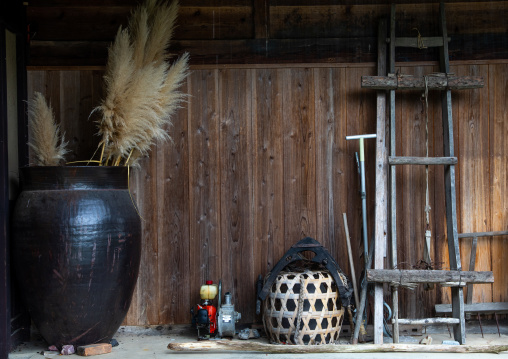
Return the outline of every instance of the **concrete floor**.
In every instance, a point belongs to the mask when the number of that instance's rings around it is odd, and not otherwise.
[[[99,358],[110,359],[119,359],[142,358],[150,359],[169,358],[201,359],[205,354],[207,359],[222,358],[255,358],[286,359],[305,358],[318,359],[332,358],[336,359],[353,357],[358,358],[378,359],[385,358],[407,358],[410,353],[371,353],[339,354],[335,353],[325,354],[269,354],[253,352],[177,352],[167,349],[168,344],[174,342],[196,342],[196,331],[189,325],[179,325],[177,326],[142,327],[121,327],[115,337],[120,345],[113,348],[112,353],[104,354]],[[480,328],[477,321],[470,321],[467,326],[467,345],[494,344],[508,345],[508,321],[501,323],[501,336],[499,336],[495,323],[483,323],[484,338],[480,333]],[[47,344],[34,332],[32,341],[21,345],[9,355],[9,359],[44,359],[44,351],[47,351]],[[413,331],[412,336],[401,335],[401,342],[414,344],[418,344],[421,339],[428,334],[432,337],[432,345],[441,344],[443,340],[452,340],[446,327],[436,328],[428,327],[424,333],[421,328]],[[410,356],[424,359],[459,358],[465,357],[478,359],[495,358],[508,359],[508,351],[500,354],[461,354],[439,353],[414,353]],[[340,342],[347,345],[349,337],[349,333],[342,333]],[[267,338],[261,337],[260,342],[267,343]],[[71,359],[80,357],[74,354],[67,357]],[[385,338],[386,343],[391,342],[391,338]],[[348,329],[343,326],[343,331]]]

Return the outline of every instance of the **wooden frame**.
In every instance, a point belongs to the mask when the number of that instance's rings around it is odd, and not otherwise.
[[[8,252],[9,254],[8,235],[8,218],[9,206],[7,152],[7,105],[6,94],[7,90],[6,79],[6,69],[4,61],[0,67],[0,164],[0,187],[1,193],[0,212],[5,215],[0,216],[0,357],[7,358],[10,346],[10,321],[11,317],[10,306],[10,285],[9,278],[10,276]],[[6,53],[5,34],[6,28],[2,23],[0,26],[0,58],[5,59]]]
[[[0,219],[0,349],[0,358],[6,358],[12,347],[29,338],[30,330],[30,319],[16,298],[12,289],[9,252],[9,215],[14,202],[9,189],[10,184],[9,171],[8,142],[14,140],[8,134],[7,99],[8,94],[7,83],[7,64],[5,60],[0,65],[0,188],[1,192],[0,211],[2,215]],[[17,71],[16,78],[17,86],[16,95],[17,101],[18,137],[15,141],[26,144],[28,137],[26,123],[26,71],[25,12],[23,5],[19,2],[7,2],[0,7],[0,59],[6,59],[7,53],[6,31],[15,34],[16,65]],[[18,147],[18,165],[22,166],[28,164],[28,149],[26,145]]]

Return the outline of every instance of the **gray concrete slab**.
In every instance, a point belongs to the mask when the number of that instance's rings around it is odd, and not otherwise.
[[[111,359],[132,359],[136,358],[157,359],[163,358],[174,359],[201,359],[206,355],[206,359],[225,358],[257,358],[283,359],[296,358],[324,359],[331,358],[360,358],[370,359],[405,358],[409,356],[425,359],[458,358],[480,359],[495,358],[508,358],[508,351],[500,354],[461,354],[439,353],[343,353],[317,354],[271,354],[251,352],[177,352],[167,349],[168,344],[172,342],[196,342],[196,332],[188,325],[179,325],[177,326],[141,327],[121,327],[114,339],[119,341],[119,346],[113,348],[112,353],[102,355],[98,358]],[[501,329],[503,334],[499,336],[495,325],[483,325],[484,337],[476,332],[477,325],[470,325],[467,334],[467,345],[497,344],[508,345],[508,326],[502,325]],[[47,344],[34,332],[33,340],[20,346],[9,355],[9,359],[43,359]],[[428,328],[427,333],[414,336],[401,336],[401,342],[417,344],[424,336],[429,335],[433,338],[432,345],[441,344],[443,340],[452,340],[446,328]],[[69,359],[82,358],[76,354],[67,356]],[[348,336],[340,338],[342,343],[347,344]],[[261,338],[260,341],[266,343],[266,338]]]

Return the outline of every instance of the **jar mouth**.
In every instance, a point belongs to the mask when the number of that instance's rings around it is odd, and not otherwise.
[[[133,171],[127,167],[121,166],[36,166],[20,168],[20,182],[21,190],[25,191],[34,190],[67,190],[112,189],[128,189],[129,181]]]

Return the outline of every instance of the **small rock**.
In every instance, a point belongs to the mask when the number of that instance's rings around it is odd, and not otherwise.
[[[62,355],[68,355],[76,353],[73,345],[63,345],[61,352]]]
[[[240,330],[238,334],[238,339],[244,340],[248,340],[250,335],[250,330],[249,328],[245,328],[245,329]]]
[[[48,347],[48,350],[51,351],[58,351],[58,348],[54,345],[52,345]]]
[[[426,336],[426,337],[419,341],[421,342],[418,343],[425,345],[431,345],[432,341],[432,337],[429,335]]]
[[[112,338],[110,341],[111,346],[114,347],[115,347],[119,345],[118,341],[116,339]]]
[[[55,358],[60,355],[60,352],[56,351],[44,351],[44,354],[43,354],[45,358]]]
[[[260,337],[259,331],[257,329],[253,329],[245,328],[246,329],[242,329],[238,334],[238,338],[243,340],[252,339],[256,339]]]
[[[249,339],[255,339],[260,338],[260,334],[258,330],[256,329],[251,329],[250,332]]]
[[[461,344],[457,341],[448,340],[444,340],[443,339],[442,344],[447,345],[459,345]]]

